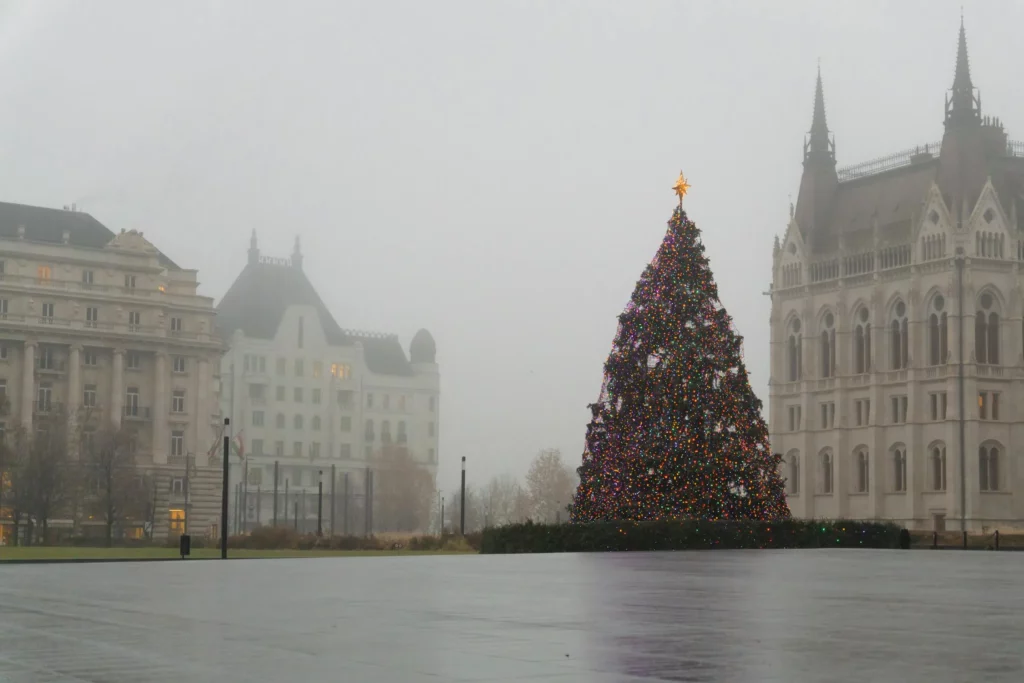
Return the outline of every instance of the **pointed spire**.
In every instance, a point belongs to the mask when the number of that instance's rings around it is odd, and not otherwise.
[[[980,121],[980,99],[975,96],[975,90],[971,79],[967,47],[965,26],[961,15],[955,73],[951,92],[946,101],[946,109],[945,124]]]
[[[827,125],[820,65],[819,60],[816,83],[815,96],[812,122],[808,138],[805,143],[805,163],[812,158],[821,158],[834,162],[834,146],[829,134]]]
[[[291,260],[293,266],[299,269],[302,269],[303,257],[301,251],[300,237],[296,235],[294,248]]]
[[[250,247],[248,251],[248,263],[255,264],[259,262],[260,254],[257,243],[257,238],[255,229],[253,229],[251,234],[250,243]]]

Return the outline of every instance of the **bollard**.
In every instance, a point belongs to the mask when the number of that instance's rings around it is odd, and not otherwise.
[[[968,536],[966,531],[962,531],[962,537],[963,549],[967,549],[968,545]]]
[[[933,541],[932,548],[937,550],[938,546],[938,534],[936,530],[934,533],[933,531]]]
[[[190,555],[191,542],[191,538],[189,534],[184,534],[180,536],[179,543],[179,550],[181,559],[185,559],[186,557]]]
[[[911,538],[909,530],[903,527],[900,532],[900,536],[899,543],[900,549],[905,550],[910,549],[911,542]]]
[[[998,529],[996,530],[994,534],[994,542],[995,550],[999,550],[999,538],[1000,538]]]

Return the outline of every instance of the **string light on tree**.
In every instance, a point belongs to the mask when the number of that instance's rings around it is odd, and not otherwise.
[[[573,521],[670,519],[674,518],[775,520],[789,518],[782,479],[778,472],[780,456],[771,453],[760,402],[751,389],[741,353],[741,338],[733,331],[731,319],[720,302],[698,229],[681,207],[690,186],[682,172],[672,188],[679,200],[662,245],[638,282],[628,305],[620,316],[618,330],[604,369],[604,381],[598,402],[592,404],[579,485],[573,503]]]

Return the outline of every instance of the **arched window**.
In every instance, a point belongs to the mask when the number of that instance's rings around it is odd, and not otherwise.
[[[822,322],[822,329],[820,337],[821,377],[826,378],[835,376],[836,361],[835,357],[836,339],[835,320],[832,312],[827,312],[824,316]]]
[[[802,346],[800,334],[801,324],[799,318],[794,318],[789,324],[786,343],[787,365],[787,377],[789,382],[801,380],[801,358]]]
[[[947,313],[944,309],[944,298],[940,293],[932,298],[928,323],[929,365],[940,365],[947,363],[948,349],[948,330]]]
[[[295,414],[293,421],[294,425],[294,429],[299,430],[303,428],[303,418],[301,414]]]
[[[989,292],[984,292],[979,298],[979,309],[976,314],[975,329],[975,351],[977,362],[983,364],[998,365],[1000,354],[999,334],[1000,328],[1000,317],[996,310],[995,297]]]
[[[907,310],[904,302],[898,301],[893,308],[890,324],[890,351],[891,369],[898,370],[908,367],[908,352],[909,348]]]
[[[869,320],[869,310],[865,307],[861,307],[856,316],[854,327],[854,374],[862,374],[871,372],[871,328]]]
[[[1000,473],[999,464],[999,451],[996,445],[983,444],[979,449],[979,482],[981,491],[998,491]]]
[[[937,444],[932,447],[930,451],[932,489],[935,491],[946,491],[946,450],[944,445]]]
[[[857,493],[866,493],[869,489],[869,455],[867,449],[859,449],[855,454],[856,479],[855,480]]]
[[[907,487],[907,468],[906,451],[904,447],[898,447],[893,452],[893,490],[896,492],[905,492]]]
[[[833,464],[831,454],[827,452],[823,452],[820,457],[821,471],[821,491],[825,494],[831,494],[833,489]]]
[[[375,439],[374,432],[374,424],[372,419],[367,419],[365,423],[364,438],[367,442],[371,442]]]
[[[787,471],[787,480],[786,478],[787,493],[792,494],[799,494],[800,461],[799,454],[795,451],[791,451],[786,461]]]

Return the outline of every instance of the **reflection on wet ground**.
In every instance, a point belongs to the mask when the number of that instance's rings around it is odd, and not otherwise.
[[[424,681],[609,682],[613,681],[768,682],[995,682],[1024,680],[1024,553],[822,550],[818,551],[732,551],[580,555],[398,557],[182,563],[0,566],[0,683],[190,681],[321,681],[418,683]]]

